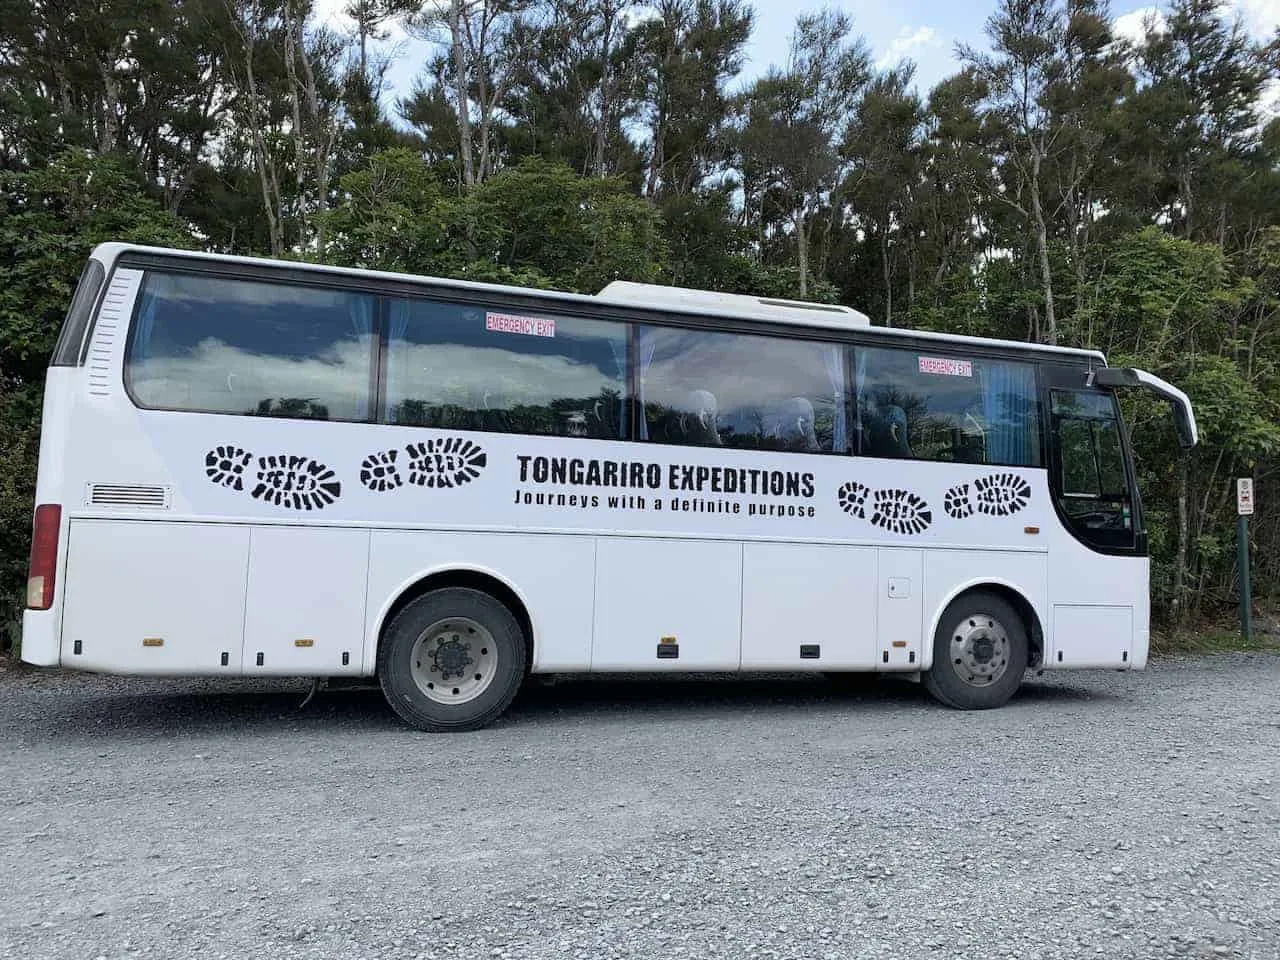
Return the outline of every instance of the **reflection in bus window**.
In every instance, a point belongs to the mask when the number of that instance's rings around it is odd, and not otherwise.
[[[856,387],[853,429],[857,450],[861,455],[1014,466],[1041,466],[1039,415],[1034,369],[1028,364],[982,359],[963,360],[925,355],[915,350],[880,348],[854,348],[854,376]]]
[[[395,299],[389,302],[385,421],[402,425],[606,439],[626,439],[627,327],[623,324],[573,317],[517,316],[479,306],[426,300]]]
[[[136,401],[145,407],[247,415],[354,421],[368,419],[373,349],[374,298],[367,295],[295,285],[177,274],[149,273],[141,294],[126,365],[126,380]]]
[[[1113,396],[1086,390],[1052,390],[1051,411],[1061,473],[1059,480],[1060,506],[1078,532],[1089,542],[1104,546],[1127,547],[1132,543],[1132,505],[1116,406]]]
[[[641,439],[677,444],[816,453],[849,452],[845,358],[844,347],[817,342],[725,333],[642,327],[638,335],[637,378],[642,406]]]

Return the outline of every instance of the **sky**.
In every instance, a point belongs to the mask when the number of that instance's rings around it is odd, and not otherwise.
[[[922,94],[958,68],[957,43],[984,47],[984,24],[995,8],[995,0],[894,0],[888,3],[871,0],[800,0],[754,0],[756,24],[748,49],[744,71],[735,86],[747,84],[771,65],[785,62],[796,13],[831,6],[842,8],[852,19],[854,32],[864,36],[878,66],[887,67],[906,57],[917,63],[916,84]],[[433,53],[434,45],[427,41],[409,38],[396,27],[391,42],[398,46],[399,55],[388,74],[388,104],[409,93],[425,59]],[[1280,26],[1280,0],[1231,0],[1246,26],[1258,38],[1270,37]],[[1135,38],[1140,35],[1145,14],[1159,10],[1158,6],[1138,0],[1113,0],[1111,7],[1119,31]],[[340,12],[350,0],[317,0],[318,20],[340,29],[351,25]]]
[[[878,65],[886,68],[905,56],[917,64],[917,85],[922,93],[960,68],[955,49],[958,43],[981,48],[985,47],[984,25],[997,6],[994,0],[898,0],[888,3],[839,1],[831,5],[840,7],[852,18],[855,32],[864,35]],[[770,63],[781,63],[785,60],[796,11],[812,8],[778,0],[756,0],[757,24],[749,49],[750,60],[745,73],[763,72]],[[1258,37],[1269,36],[1280,26],[1280,0],[1234,0],[1248,30]],[[1135,38],[1141,35],[1144,16],[1159,9],[1157,5],[1129,0],[1112,0],[1111,9],[1118,31]]]

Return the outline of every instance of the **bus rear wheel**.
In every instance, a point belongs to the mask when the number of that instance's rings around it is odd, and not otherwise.
[[[526,638],[511,611],[497,599],[479,589],[448,587],[428,592],[406,604],[385,629],[379,646],[378,677],[389,706],[409,725],[427,732],[458,732],[478,729],[491,723],[509,706],[523,679],[526,660]]]
[[[1005,600],[990,592],[976,591],[957,598],[944,612],[935,634],[932,667],[922,677],[926,688],[935,699],[954,708],[967,710],[996,708],[1005,704],[1020,686],[1028,663],[1028,640],[1025,626],[1017,613]]]

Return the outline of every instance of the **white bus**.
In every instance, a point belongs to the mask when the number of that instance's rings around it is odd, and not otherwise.
[[[1195,444],[1196,426],[1186,395],[1142,371],[1110,369],[1099,352],[876,328],[851,308],[620,283],[589,296],[108,243],[95,249],[78,285],[48,373],[22,659],[33,664],[121,674],[374,677],[406,723],[430,731],[475,729],[499,717],[529,673],[644,671],[902,673],[922,680],[938,700],[957,709],[1005,704],[1031,669],[1144,668],[1149,648],[1148,558],[1140,502],[1114,388],[1147,387],[1169,399],[1181,443]]]

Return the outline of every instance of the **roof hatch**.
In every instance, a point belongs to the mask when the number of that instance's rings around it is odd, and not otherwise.
[[[703,314],[725,315],[767,322],[777,322],[841,328],[870,327],[870,318],[858,311],[841,305],[752,296],[626,281],[612,281],[596,295],[600,299],[611,303]]]

